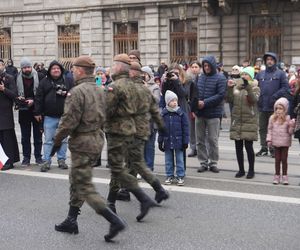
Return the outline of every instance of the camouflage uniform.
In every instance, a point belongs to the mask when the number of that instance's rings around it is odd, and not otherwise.
[[[151,186],[156,179],[156,178],[146,165],[144,158],[144,147],[147,140],[150,134],[150,119],[152,118],[155,123],[157,124],[159,129],[162,129],[164,126],[163,121],[160,115],[158,106],[154,97],[148,88],[144,85],[141,77],[136,77],[132,79],[136,86],[137,92],[137,97],[138,109],[136,114],[134,118],[136,129],[136,133],[133,141],[130,145],[128,155],[128,166],[130,170],[139,173],[147,183],[148,182]]]
[[[135,123],[133,117],[135,115],[137,108],[137,98],[135,85],[129,77],[128,73],[122,73],[114,76],[114,82],[107,87],[106,94],[106,112],[107,120],[105,126],[105,130],[107,137],[108,163],[111,169],[111,174],[110,191],[116,192],[120,189],[120,184],[125,187],[130,191],[134,190],[138,188],[137,179],[128,173],[128,170],[124,167],[124,163],[127,158],[129,145],[132,144],[136,130]]]
[[[101,127],[104,123],[105,119],[105,110],[104,112],[105,103],[104,90],[96,86],[94,77],[87,77],[76,82],[76,86],[69,92],[65,102],[64,113],[60,121],[59,126],[54,141],[54,145],[59,145],[61,141],[70,134],[69,147],[71,154],[72,166],[69,177],[70,183],[70,205],[76,207],[81,207],[85,200],[99,215],[106,206],[104,199],[97,193],[92,182],[92,169],[91,165],[96,161],[102,149],[104,141],[103,134],[101,131]]]

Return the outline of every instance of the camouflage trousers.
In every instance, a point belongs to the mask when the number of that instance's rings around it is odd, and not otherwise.
[[[133,136],[121,136],[119,135],[107,134],[107,140],[108,160],[108,164],[110,167],[111,171],[110,192],[117,192],[121,187],[126,188],[130,191],[133,190],[138,189],[138,185],[137,180],[135,177],[128,173],[128,169],[125,166],[128,154],[128,150],[132,143],[134,138]]]
[[[77,207],[81,207],[85,200],[96,212],[96,213],[100,214],[106,206],[106,201],[97,193],[94,185],[92,182],[92,169],[91,164],[97,160],[98,155],[87,153],[80,152],[76,152],[72,151],[71,156],[72,165],[69,176],[70,186],[70,200],[69,205]]]

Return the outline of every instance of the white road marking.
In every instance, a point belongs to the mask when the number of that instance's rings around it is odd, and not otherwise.
[[[294,204],[300,204],[300,198],[288,197],[268,195],[237,192],[208,189],[196,188],[187,187],[169,186],[165,186],[166,189],[170,191],[199,194],[224,197],[235,198],[265,201],[274,202]],[[7,174],[27,176],[36,177],[48,178],[55,179],[68,180],[68,175],[62,174],[47,173],[35,172],[23,170],[8,170],[10,171],[1,172],[1,174]],[[110,179],[98,178],[93,178],[93,183],[105,184],[109,184]],[[149,184],[145,183],[140,183],[140,186],[144,188],[151,188]]]

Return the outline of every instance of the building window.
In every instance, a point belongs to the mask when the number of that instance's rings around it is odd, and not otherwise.
[[[58,56],[60,60],[64,60],[66,59],[68,60],[73,59],[79,56],[80,46],[80,38],[79,25],[70,25],[66,26],[58,26]]]
[[[170,25],[170,59],[171,63],[188,63],[188,64],[192,61],[197,59],[197,19],[189,19],[185,20],[171,20]]]
[[[282,53],[281,50],[281,32],[282,34],[281,25],[281,16],[255,16],[250,18],[250,50],[249,48],[251,61],[254,62],[256,58],[263,56],[266,51],[270,51],[275,52],[280,59]]]
[[[114,44],[114,54],[128,53],[131,49],[132,50],[138,49],[138,23],[136,22],[130,22],[128,23],[115,23],[114,26],[114,38],[113,36]]]
[[[4,61],[11,58],[11,30],[8,28],[3,28],[5,29],[0,29],[0,58],[4,59]]]

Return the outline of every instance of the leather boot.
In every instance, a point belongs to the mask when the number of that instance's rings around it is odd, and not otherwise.
[[[125,229],[126,225],[126,223],[119,217],[114,213],[113,213],[111,209],[107,208],[105,208],[105,209],[101,211],[101,215],[109,222],[110,222],[110,226],[109,233],[104,236],[106,242],[111,242],[114,237],[121,231]]]
[[[169,198],[169,194],[162,186],[158,179],[156,179],[152,184],[152,186],[156,193],[155,198],[155,200],[158,202],[156,203],[160,203],[164,200],[167,200]]]
[[[107,204],[110,209],[116,214],[118,213],[116,213],[116,209],[115,202],[116,204],[117,193],[112,191],[109,191],[109,193],[107,199]]]
[[[78,207],[70,206],[68,216],[62,223],[58,224],[55,225],[55,230],[61,232],[66,232],[72,234],[78,234],[79,231],[78,230],[77,217],[80,212],[80,210]]]
[[[131,191],[135,196],[140,203],[140,214],[136,217],[137,221],[141,221],[147,214],[148,213],[150,208],[157,206],[155,202],[140,188],[136,189]]]
[[[128,190],[124,188],[122,188],[122,190],[121,188],[117,194],[117,198],[116,198],[117,200],[126,201],[130,201],[130,194]]]

